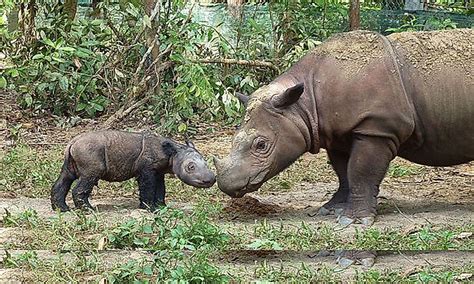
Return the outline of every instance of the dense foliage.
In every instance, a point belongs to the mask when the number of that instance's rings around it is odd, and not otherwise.
[[[241,110],[237,100],[231,95],[236,91],[249,93],[288,67],[310,49],[335,32],[347,30],[347,15],[348,5],[345,1],[281,0],[246,5],[240,17],[233,17],[225,11],[221,21],[210,23],[196,20],[196,6],[185,0],[173,1],[161,1],[156,18],[151,18],[142,1],[102,1],[94,10],[83,9],[73,18],[60,0],[7,0],[2,3],[0,26],[1,44],[5,46],[6,66],[0,78],[0,87],[15,90],[19,95],[19,101],[21,105],[37,114],[45,111],[57,115],[95,117],[105,114],[110,115],[121,109],[138,106],[144,108],[147,114],[153,117],[163,132],[181,131],[194,131],[192,121],[217,119],[230,124],[239,119]],[[392,27],[386,31],[422,30],[428,28],[454,28],[457,24],[449,19],[422,21],[408,14],[398,26]],[[252,61],[259,60],[273,65],[250,64],[242,65],[218,63],[220,59],[228,58]],[[362,10],[372,11],[383,8],[382,2],[372,1],[363,6]],[[150,52],[150,42],[156,42],[157,50]],[[16,26],[12,24],[21,12],[22,16]],[[218,59],[216,63],[203,62],[203,59]],[[34,20],[27,21],[32,15]]]

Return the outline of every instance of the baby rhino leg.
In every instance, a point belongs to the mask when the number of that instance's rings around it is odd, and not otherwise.
[[[72,191],[73,200],[76,207],[76,208],[80,208],[93,209],[93,208],[88,199],[91,193],[93,188],[97,183],[99,179],[94,177],[80,177],[77,184]]]
[[[139,208],[143,209],[147,209],[151,211],[155,210],[156,206],[156,201],[159,197],[155,194],[159,183],[159,177],[158,179],[159,174],[152,170],[144,170],[139,173],[137,178],[139,187],[139,193],[140,203]],[[164,200],[164,193],[163,198]]]

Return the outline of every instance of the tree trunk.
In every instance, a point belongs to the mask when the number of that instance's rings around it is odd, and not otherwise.
[[[99,18],[101,14],[101,12],[98,6],[98,4],[102,1],[100,0],[92,0],[91,4],[92,8],[90,15],[93,18]]]
[[[27,9],[24,9],[23,20],[24,24],[23,25],[23,32],[25,36],[25,40],[28,44],[30,42],[34,39],[35,35],[35,28],[36,6],[36,0],[30,0],[28,3]]]
[[[67,17],[71,22],[76,17],[77,7],[77,0],[65,0],[64,3],[64,11],[67,15]]]
[[[360,4],[359,0],[350,0],[349,15],[349,28],[351,31],[354,30],[358,30],[360,27]]]
[[[228,10],[229,8],[229,13],[235,18],[241,18],[242,16],[244,0],[227,0]]]
[[[151,45],[155,38],[157,31],[158,33],[159,20],[159,16],[160,18],[159,12],[156,16],[156,20],[151,19],[151,28],[146,29],[147,41],[147,46],[151,46]],[[145,10],[146,14],[150,17],[152,14],[156,4],[159,11],[160,8],[160,3],[156,3],[156,1],[161,1],[159,0],[145,0]],[[152,57],[152,62],[158,56],[159,52],[159,46],[155,42],[151,53]]]

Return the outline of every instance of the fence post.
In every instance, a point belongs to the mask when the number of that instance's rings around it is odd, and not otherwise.
[[[356,30],[360,28],[360,4],[359,0],[350,0],[349,15],[349,29],[352,30]]]

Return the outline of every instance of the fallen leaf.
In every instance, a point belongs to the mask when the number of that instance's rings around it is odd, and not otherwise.
[[[78,58],[74,58],[73,60],[75,65],[78,69],[81,68],[82,65]]]
[[[99,251],[104,250],[106,245],[108,241],[108,238],[105,236],[104,236],[100,238],[98,244],[98,248],[97,248]]]

